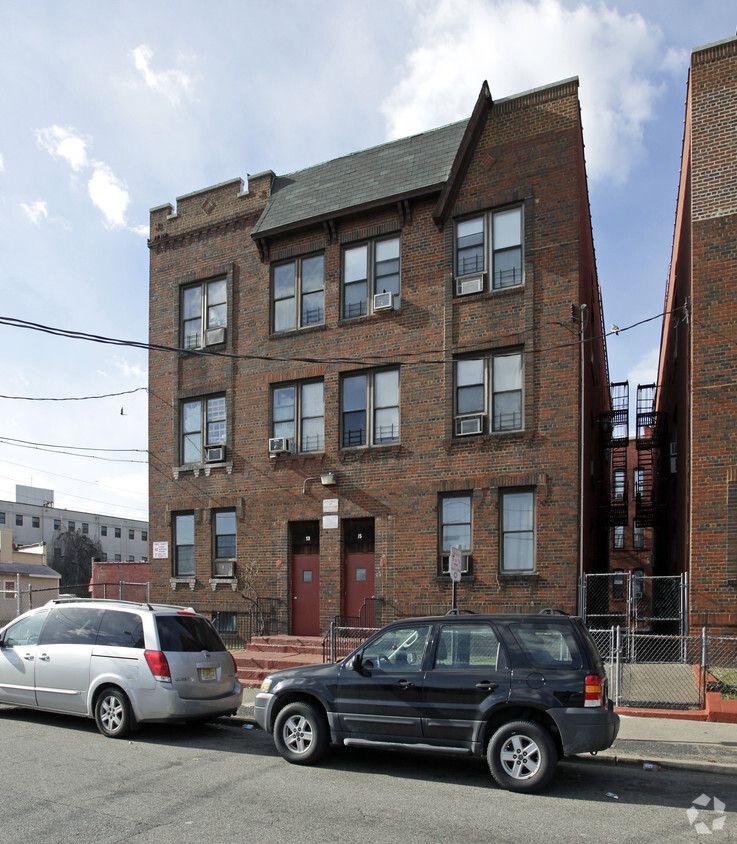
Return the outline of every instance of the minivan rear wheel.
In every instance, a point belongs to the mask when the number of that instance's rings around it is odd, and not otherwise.
[[[127,697],[120,689],[113,687],[107,687],[102,690],[97,699],[95,707],[95,719],[98,729],[103,735],[113,738],[121,738],[126,736],[132,731],[133,721],[130,704]]]
[[[487,760],[492,776],[499,785],[506,789],[517,792],[534,792],[544,787],[554,774],[558,756],[555,744],[548,731],[541,725],[533,721],[521,720],[506,723],[499,727],[492,736],[487,749]]]

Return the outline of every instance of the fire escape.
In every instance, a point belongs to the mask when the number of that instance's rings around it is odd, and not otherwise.
[[[653,491],[653,476],[654,450],[660,448],[665,434],[665,413],[655,411],[657,400],[657,383],[647,385],[638,385],[636,409],[636,445],[638,457],[635,497],[635,517],[640,527],[652,527],[655,522],[655,505]]]
[[[600,415],[603,448],[610,449],[611,480],[607,516],[607,523],[610,527],[627,525],[628,519],[628,506],[627,451],[629,439],[629,382],[610,383],[611,411]]]

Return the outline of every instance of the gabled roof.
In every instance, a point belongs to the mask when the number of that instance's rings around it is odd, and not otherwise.
[[[4,562],[0,562],[0,574],[18,574],[49,578],[61,579],[61,574],[47,566],[24,563]]]
[[[291,174],[274,178],[270,200],[251,235],[257,240],[298,226],[324,221],[343,214],[440,190],[449,176],[468,123],[467,119],[437,129],[358,152]]]

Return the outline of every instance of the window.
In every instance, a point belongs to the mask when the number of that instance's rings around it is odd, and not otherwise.
[[[1,512],[0,510],[0,524],[5,524],[6,522],[6,516],[5,512]]]
[[[83,536],[84,535],[88,535],[89,533],[89,524],[83,522],[81,528]]]
[[[141,532],[141,539],[142,541],[147,542],[147,531],[143,530]]]
[[[194,576],[195,570],[194,547],[194,514],[176,514],[174,521],[174,576]]]
[[[284,437],[292,440],[294,451],[305,452],[318,452],[324,450],[324,406],[322,381],[311,381],[272,387],[272,437]]]
[[[122,560],[122,555],[120,554],[115,554],[114,557],[114,561],[117,562],[121,562]]]
[[[551,624],[547,625],[523,623],[509,625],[515,638],[521,645],[525,653],[536,666],[551,668],[564,667],[577,668],[581,666],[580,650],[569,628]]]
[[[23,515],[21,514],[16,514],[15,518],[15,522],[16,526],[23,526]]]
[[[12,647],[24,646],[37,644],[47,613],[43,611],[27,617],[15,623],[5,631],[4,640],[7,646]]]
[[[615,600],[623,600],[625,597],[625,575],[623,569],[613,569],[612,592],[612,598]]]
[[[434,668],[441,670],[488,669],[497,670],[500,650],[500,642],[493,629],[488,624],[446,624],[441,628],[435,660]]]
[[[473,433],[483,433],[485,427],[484,422],[488,417],[491,421],[489,429],[494,432],[521,430],[523,422],[522,403],[523,355],[521,351],[497,353],[486,358],[460,359],[455,362],[455,432],[458,436]]]
[[[68,531],[70,532],[74,532],[76,528],[75,527],[75,523],[73,520],[69,520],[67,524]]]
[[[128,532],[128,539],[130,540],[134,540],[135,536],[134,531],[133,529],[129,529]]]
[[[373,294],[385,292],[398,296],[400,292],[400,239],[396,238],[374,241],[345,249],[343,255],[343,318],[351,318],[365,315],[369,310]]]
[[[530,572],[535,570],[535,496],[533,491],[514,490],[501,492],[501,572],[508,573]]]
[[[620,550],[624,549],[624,526],[618,525],[613,528],[613,548],[616,550]]]
[[[182,403],[181,448],[181,459],[184,464],[204,462],[205,457],[205,449],[210,446],[226,443],[226,400],[224,395],[205,399],[187,400]]]
[[[115,538],[121,538],[121,528],[119,527],[115,527],[114,530],[114,534]]]
[[[644,569],[635,569],[632,571],[633,581],[633,595],[636,600],[643,596],[644,576]]]
[[[127,561],[130,562],[134,562],[135,558],[134,555],[130,555],[127,557]]]
[[[626,474],[624,470],[614,470],[613,475],[613,499],[619,501],[624,500],[625,494],[625,488]]]
[[[40,517],[36,516],[32,516],[32,527],[35,528],[40,528]]]
[[[16,580],[2,580],[2,592],[1,597],[7,599],[16,599]]]
[[[215,512],[214,529],[214,574],[222,576],[233,576],[233,567],[232,563],[236,558],[236,514],[233,509]]]
[[[521,285],[523,281],[523,242],[522,207],[515,207],[456,222],[455,270],[456,276],[456,294],[461,295],[474,292],[482,292],[485,287],[485,276],[490,264],[492,290]],[[476,278],[463,278],[476,275]]]
[[[103,537],[107,537],[107,533],[108,529],[106,525],[102,525],[100,531],[101,529],[101,536]]]
[[[55,517],[54,522],[54,530],[60,530],[61,528],[61,520]]]
[[[208,282],[186,287],[182,291],[182,343],[184,349],[194,349],[217,343],[224,343],[225,335],[224,330],[227,324],[227,282],[224,277]]]
[[[405,626],[389,629],[366,645],[362,654],[362,661],[368,670],[383,672],[406,671],[410,668],[420,671],[422,667],[423,657],[430,626],[426,624],[409,624]]]
[[[472,536],[472,498],[470,492],[456,495],[442,496],[439,502],[439,538],[440,562],[439,573],[443,575],[449,575],[449,558],[452,547],[457,545],[461,550],[463,561],[462,572],[468,574],[471,570]]]
[[[635,497],[641,497],[644,492],[644,469],[636,468],[633,472],[633,488]]]
[[[324,256],[321,254],[292,261],[275,266],[273,272],[273,328],[275,332],[288,330],[324,322]]]
[[[641,525],[637,519],[633,520],[633,548],[637,549],[641,549],[645,547],[645,533],[644,526]]]
[[[105,610],[97,635],[96,644],[106,646],[117,647],[144,648],[144,634],[141,616],[134,613],[110,610]]]
[[[43,628],[39,641],[39,645],[68,644],[94,645],[104,610],[86,607],[82,608],[67,606],[52,609]]]
[[[391,443],[399,441],[399,369],[391,369],[346,376],[342,379],[341,414],[341,442],[343,448]]]

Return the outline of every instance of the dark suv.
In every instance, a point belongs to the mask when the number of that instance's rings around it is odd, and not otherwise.
[[[288,761],[299,764],[316,763],[332,741],[351,746],[398,747],[486,755],[492,776],[501,787],[526,793],[540,789],[552,778],[559,757],[609,748],[618,733],[619,720],[607,695],[607,675],[593,640],[580,619],[563,615],[482,615],[469,614],[401,620],[386,626],[339,663],[283,670],[266,677],[255,700],[255,716],[260,726],[273,734],[277,750]]]

